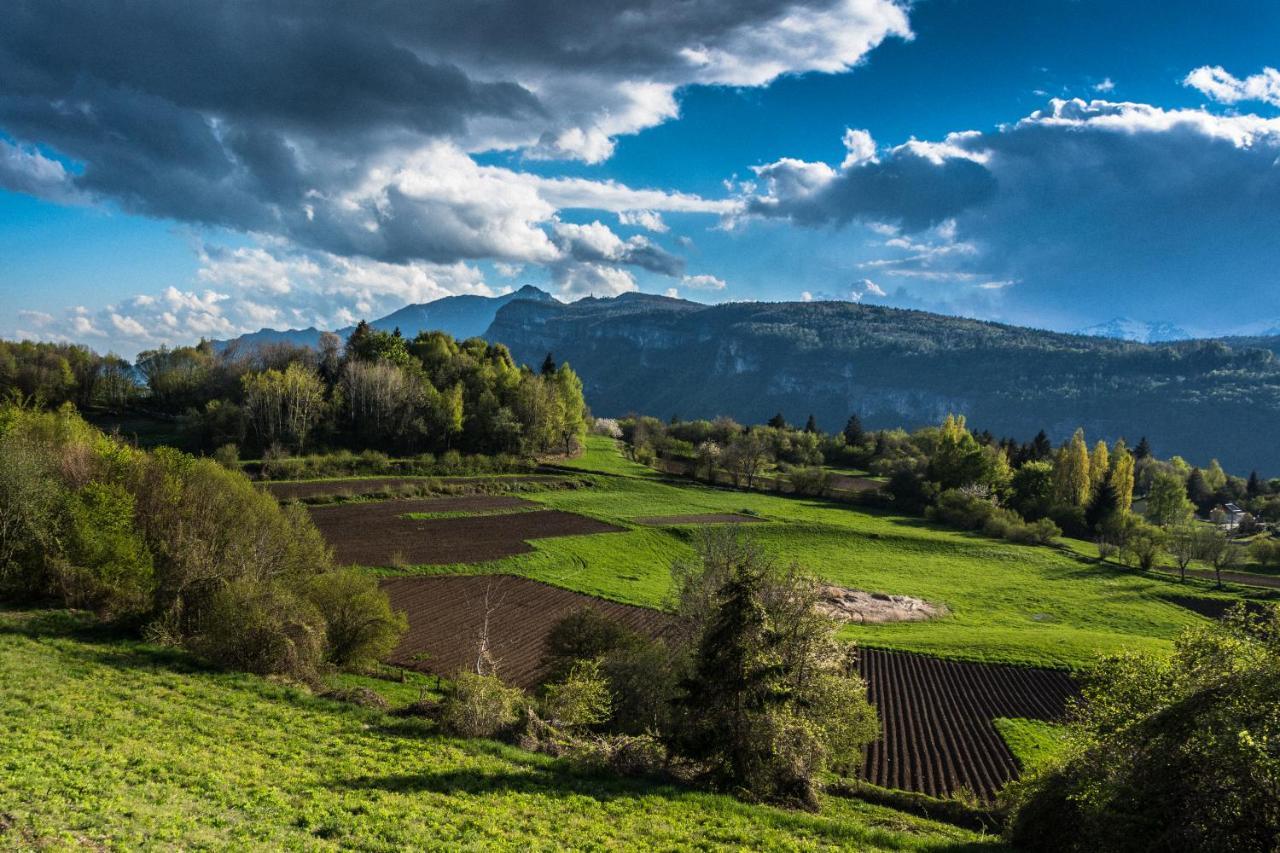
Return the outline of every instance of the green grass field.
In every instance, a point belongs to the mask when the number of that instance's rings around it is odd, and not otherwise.
[[[1024,771],[1032,770],[1051,760],[1065,748],[1065,730],[1063,726],[1037,720],[1017,718],[997,718],[993,724],[1018,761]]]
[[[533,541],[534,552],[484,564],[408,568],[399,572],[463,573],[508,572],[633,604],[661,606],[668,592],[669,566],[674,559],[691,556],[696,527],[679,525],[659,528],[636,526],[631,520],[645,516],[737,512],[755,513],[767,523],[745,525],[743,530],[781,560],[795,561],[831,582],[868,591],[911,595],[947,605],[952,615],[932,622],[844,627],[843,634],[867,645],[962,658],[1066,667],[1087,666],[1099,653],[1125,650],[1168,651],[1172,638],[1200,617],[1163,599],[1162,595],[1209,588],[1204,584],[1177,585],[1174,581],[1097,563],[1062,549],[1018,545],[934,526],[923,520],[823,501],[666,482],[652,470],[625,460],[610,439],[590,437],[586,454],[570,463],[590,479],[591,488],[527,493],[525,497],[550,507],[581,513],[627,527],[627,532]]]
[[[313,697],[304,691],[252,676],[206,670],[184,654],[124,639],[94,628],[92,620],[64,612],[0,611],[0,849],[99,850],[197,849],[366,850],[748,849],[969,850],[999,846],[970,832],[857,801],[829,798],[819,814],[790,812],[669,785],[578,775],[554,760],[487,741],[458,741],[433,734],[425,724]],[[392,699],[412,699],[414,685],[391,685]]]

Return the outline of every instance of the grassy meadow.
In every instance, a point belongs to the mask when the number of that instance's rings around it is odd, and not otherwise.
[[[771,849],[947,850],[998,849],[997,843],[964,830],[861,802],[827,797],[820,814],[791,812],[673,786],[577,774],[552,759],[488,741],[457,740],[436,735],[424,723],[315,697],[297,688],[253,676],[205,669],[184,653],[127,640],[96,627],[92,619],[67,612],[0,610],[0,838],[0,850],[278,849],[283,850],[361,849],[520,850],[644,848],[669,850],[719,847]],[[389,700],[399,705],[417,697],[417,686],[380,683]]]
[[[951,616],[929,622],[844,627],[843,634],[866,645],[961,658],[1075,668],[1087,665],[1100,653],[1127,650],[1168,651],[1172,637],[1201,618],[1162,597],[1174,593],[1210,594],[1206,583],[1179,585],[1168,579],[1096,562],[1070,550],[1019,545],[935,526],[921,519],[816,500],[666,482],[650,469],[625,460],[611,439],[591,436],[586,454],[568,463],[590,479],[590,488],[526,493],[524,497],[552,508],[584,514],[627,527],[623,533],[535,540],[533,552],[483,564],[400,568],[397,572],[426,573],[507,572],[628,603],[661,607],[668,592],[668,568],[674,559],[690,556],[698,525],[651,527],[634,524],[638,517],[706,513],[748,513],[763,520],[743,528],[779,559],[797,562],[833,583],[874,592],[910,595],[947,605]]]

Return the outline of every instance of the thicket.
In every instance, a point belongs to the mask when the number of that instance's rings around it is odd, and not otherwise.
[[[159,641],[181,644],[215,663],[253,672],[311,679],[325,663],[351,664],[379,657],[405,628],[372,578],[334,572],[328,550],[301,506],[281,507],[240,473],[169,448],[145,453],[91,428],[70,406],[44,412],[12,403],[0,406],[0,598],[11,601],[51,600],[70,607],[90,609]]]
[[[1280,846],[1280,607],[1273,606],[1252,616],[1239,606],[1223,621],[1189,630],[1176,642],[1174,655],[1167,659],[1128,654],[1105,659],[1094,671],[1074,712],[1068,747],[1060,758],[1016,784],[1010,795],[1013,811],[1008,830],[1009,839],[1021,849],[1049,851],[1273,850]]]

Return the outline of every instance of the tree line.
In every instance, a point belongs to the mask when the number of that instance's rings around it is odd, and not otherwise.
[[[119,412],[132,409],[176,421],[189,448],[206,452],[225,447],[224,454],[295,454],[340,448],[410,454],[454,452],[528,455],[554,450],[571,451],[585,429],[587,413],[579,377],[567,364],[556,365],[549,354],[540,371],[516,364],[505,346],[475,338],[459,342],[443,332],[424,332],[409,340],[394,332],[378,331],[361,322],[345,342],[331,332],[323,335],[318,349],[278,343],[244,352],[204,341],[194,346],[143,351],[133,365],[113,355],[100,356],[84,347],[60,344],[0,342],[0,391],[54,406],[70,401],[81,408]]]

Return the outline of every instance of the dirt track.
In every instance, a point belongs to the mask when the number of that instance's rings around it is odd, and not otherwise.
[[[576,514],[553,510],[518,511],[509,513],[420,520],[403,518],[408,513],[451,512],[485,512],[497,509],[524,509],[534,505],[519,498],[504,496],[472,496],[448,498],[357,503],[310,508],[311,518],[334,551],[338,563],[374,566],[407,565],[435,565],[482,562],[531,551],[527,540],[560,536],[619,532],[622,528]]]
[[[509,682],[529,689],[540,682],[545,638],[559,618],[588,606],[640,633],[655,637],[666,626],[668,617],[659,611],[611,602],[519,577],[499,575],[443,576],[386,579],[382,584],[396,609],[408,612],[410,628],[391,657],[391,663],[446,675],[474,666],[488,595],[491,651],[498,662],[499,674]],[[426,653],[425,661],[414,661],[415,654]]]

